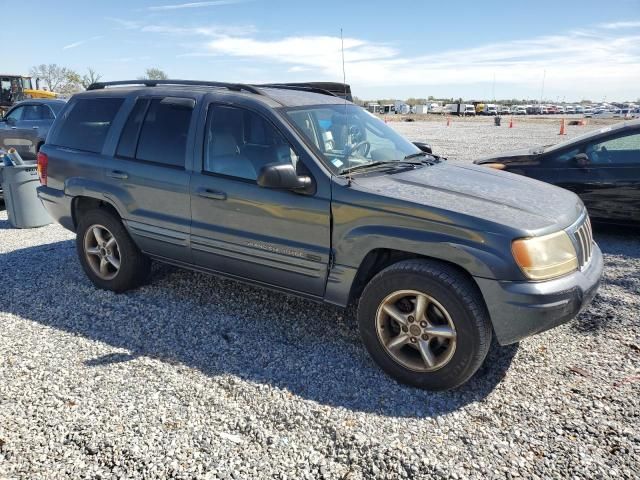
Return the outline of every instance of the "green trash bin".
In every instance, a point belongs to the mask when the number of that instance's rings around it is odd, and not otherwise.
[[[53,223],[51,218],[38,197],[36,189],[39,185],[36,163],[15,166],[5,166],[0,169],[0,179],[9,222],[14,228],[31,228]]]

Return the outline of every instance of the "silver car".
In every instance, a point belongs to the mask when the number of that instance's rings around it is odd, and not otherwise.
[[[38,99],[33,99],[20,102],[14,105],[0,121],[0,149],[5,150],[15,148],[24,160],[35,160],[40,147],[44,142],[50,127],[66,102],[62,100]]]

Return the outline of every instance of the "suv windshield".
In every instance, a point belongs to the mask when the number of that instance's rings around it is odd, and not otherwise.
[[[286,115],[294,126],[316,149],[322,160],[333,173],[339,174],[350,168],[389,162],[401,162],[411,155],[420,155],[421,151],[378,118],[364,109],[352,104],[345,105],[335,104],[300,107],[285,109]]]

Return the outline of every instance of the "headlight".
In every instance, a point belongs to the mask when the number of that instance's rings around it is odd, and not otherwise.
[[[574,271],[578,268],[578,261],[575,249],[569,237],[566,232],[561,231],[546,236],[515,240],[512,244],[512,252],[516,262],[527,277],[534,280],[541,280],[559,276]]]

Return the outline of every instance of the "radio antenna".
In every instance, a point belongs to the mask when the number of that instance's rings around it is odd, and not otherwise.
[[[349,127],[349,119],[347,111],[348,106],[347,95],[346,73],[345,66],[344,43],[343,34],[343,30],[341,27],[340,32],[341,45],[342,65],[343,78],[344,98],[344,112],[345,118],[346,132],[345,147],[347,147],[346,141],[349,139],[350,132]],[[351,186],[352,180],[350,168],[351,168],[351,163],[350,159],[351,155],[347,156],[347,162],[348,174],[347,178],[349,187]]]

